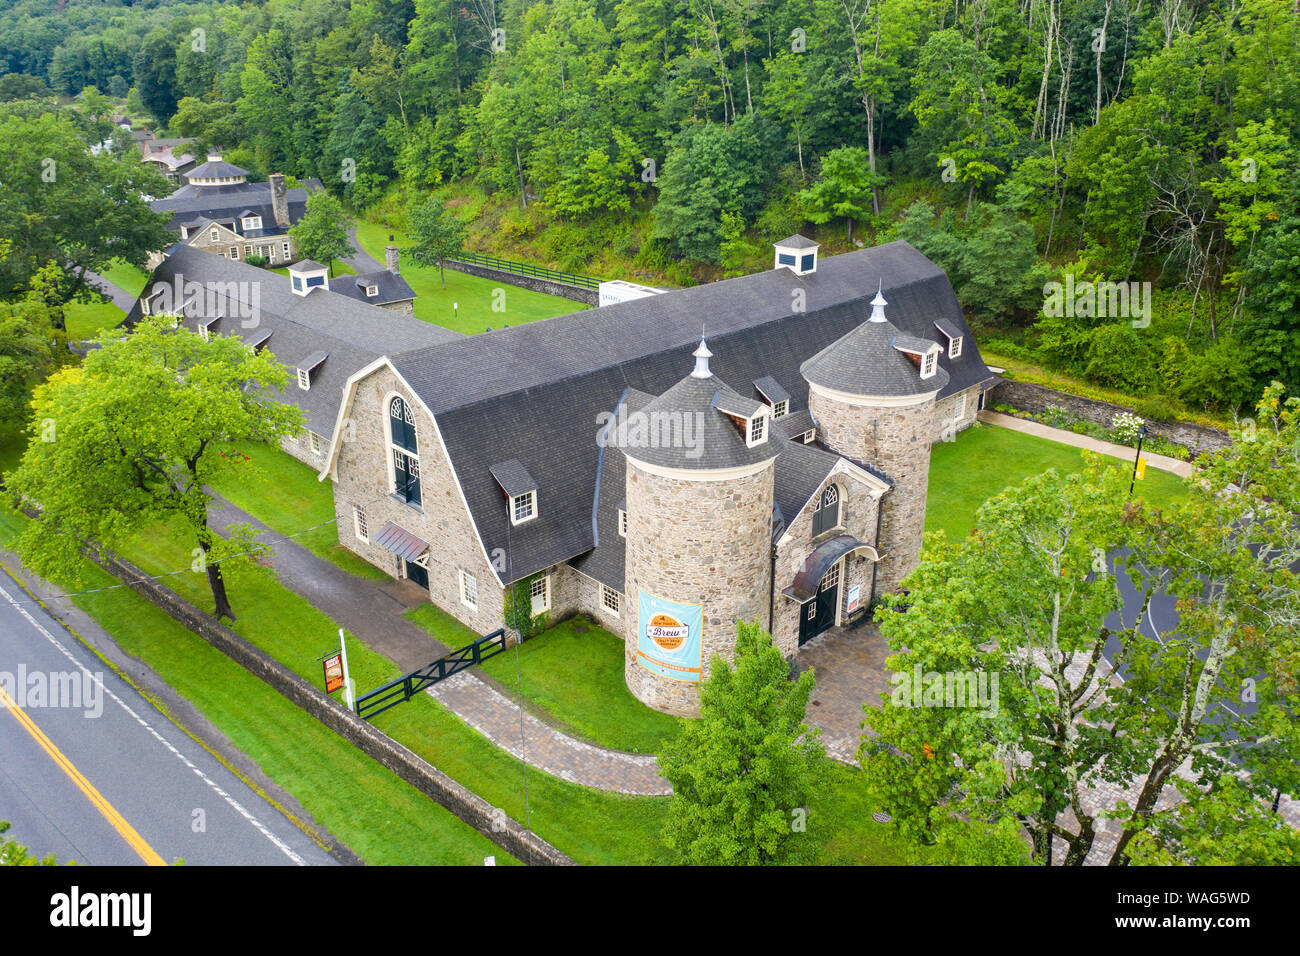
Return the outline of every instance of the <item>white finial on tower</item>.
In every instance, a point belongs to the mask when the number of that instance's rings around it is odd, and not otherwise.
[[[708,361],[714,354],[709,351],[703,333],[699,345],[693,354],[696,359],[696,365],[690,376],[700,378],[708,378],[712,376],[709,366]]]
[[[883,323],[887,321],[884,312],[884,308],[887,303],[882,294],[883,278],[878,282],[878,290],[875,298],[871,301],[872,311],[869,317],[869,321],[879,323]]]

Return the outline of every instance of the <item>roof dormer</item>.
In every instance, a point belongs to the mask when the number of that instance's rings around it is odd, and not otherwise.
[[[917,338],[900,333],[892,337],[891,345],[897,350],[907,355],[919,368],[919,377],[924,380],[934,377],[938,369],[938,358],[943,349],[937,342]]]
[[[775,243],[774,244],[774,268],[786,268],[798,275],[810,274],[816,271],[819,243],[797,234]]]
[[[770,434],[769,421],[773,410],[763,403],[744,398],[736,393],[719,391],[714,395],[713,406],[731,419],[744,436],[746,447],[752,448],[766,443]]]
[[[754,381],[754,387],[761,400],[770,407],[774,418],[781,418],[788,414],[790,403],[790,394],[770,376],[764,376]]]
[[[328,352],[318,351],[311,354],[299,362],[296,368],[297,384],[300,389],[306,391],[310,389],[312,378],[315,373],[328,357]]]
[[[300,261],[289,266],[289,274],[292,292],[296,295],[305,296],[318,287],[329,290],[328,271],[326,267],[312,260],[308,259]]]
[[[509,517],[512,525],[518,525],[537,517],[537,483],[519,460],[513,459],[508,461],[495,464],[489,467],[489,471],[498,483],[509,500]]]

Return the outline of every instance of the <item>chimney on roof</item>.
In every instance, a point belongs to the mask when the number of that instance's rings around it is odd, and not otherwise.
[[[394,236],[390,234],[388,237],[388,244],[385,248],[385,262],[387,270],[394,274],[399,274],[399,252],[398,248],[394,243]]]
[[[270,185],[274,219],[278,226],[283,229],[287,229],[290,225],[287,193],[284,174],[280,173],[273,173],[268,177]]]

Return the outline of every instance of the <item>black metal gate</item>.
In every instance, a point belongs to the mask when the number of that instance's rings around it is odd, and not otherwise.
[[[356,714],[367,720],[392,707],[405,702],[428,687],[464,669],[488,659],[506,650],[504,628],[479,638],[472,643],[456,650],[424,667],[358,697],[356,701]]]

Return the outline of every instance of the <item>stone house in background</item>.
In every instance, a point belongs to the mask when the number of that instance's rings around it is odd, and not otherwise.
[[[557,618],[584,611],[624,638],[627,685],[639,699],[661,711],[690,715],[698,710],[698,685],[714,655],[731,656],[737,620],[759,620],[789,658],[824,629],[857,619],[915,566],[921,545],[931,445],[970,425],[994,377],[980,357],[947,276],[910,245],[898,242],[820,260],[817,244],[797,236],[776,244],[772,271],[640,298],[521,326],[400,350],[374,345],[379,355],[346,378],[321,479],[332,478],[340,542],[389,574],[417,582],[439,606],[482,634],[501,626],[506,589],[525,588],[534,610]]]
[[[151,203],[154,211],[172,213],[170,228],[178,234],[180,244],[238,261],[261,255],[272,266],[286,265],[297,260],[297,255],[287,231],[304,216],[307,196],[322,187],[318,180],[304,180],[302,187],[287,189],[284,174],[272,173],[265,183],[248,182],[246,170],[212,156],[205,163],[190,170],[185,176],[185,184],[170,195]],[[165,253],[158,253],[149,262],[152,269]]]
[[[197,167],[198,163],[192,152],[184,148],[195,141],[191,138],[178,138],[176,139],[148,139],[140,142],[142,162],[153,167],[170,182],[177,184],[184,184],[186,175]]]

